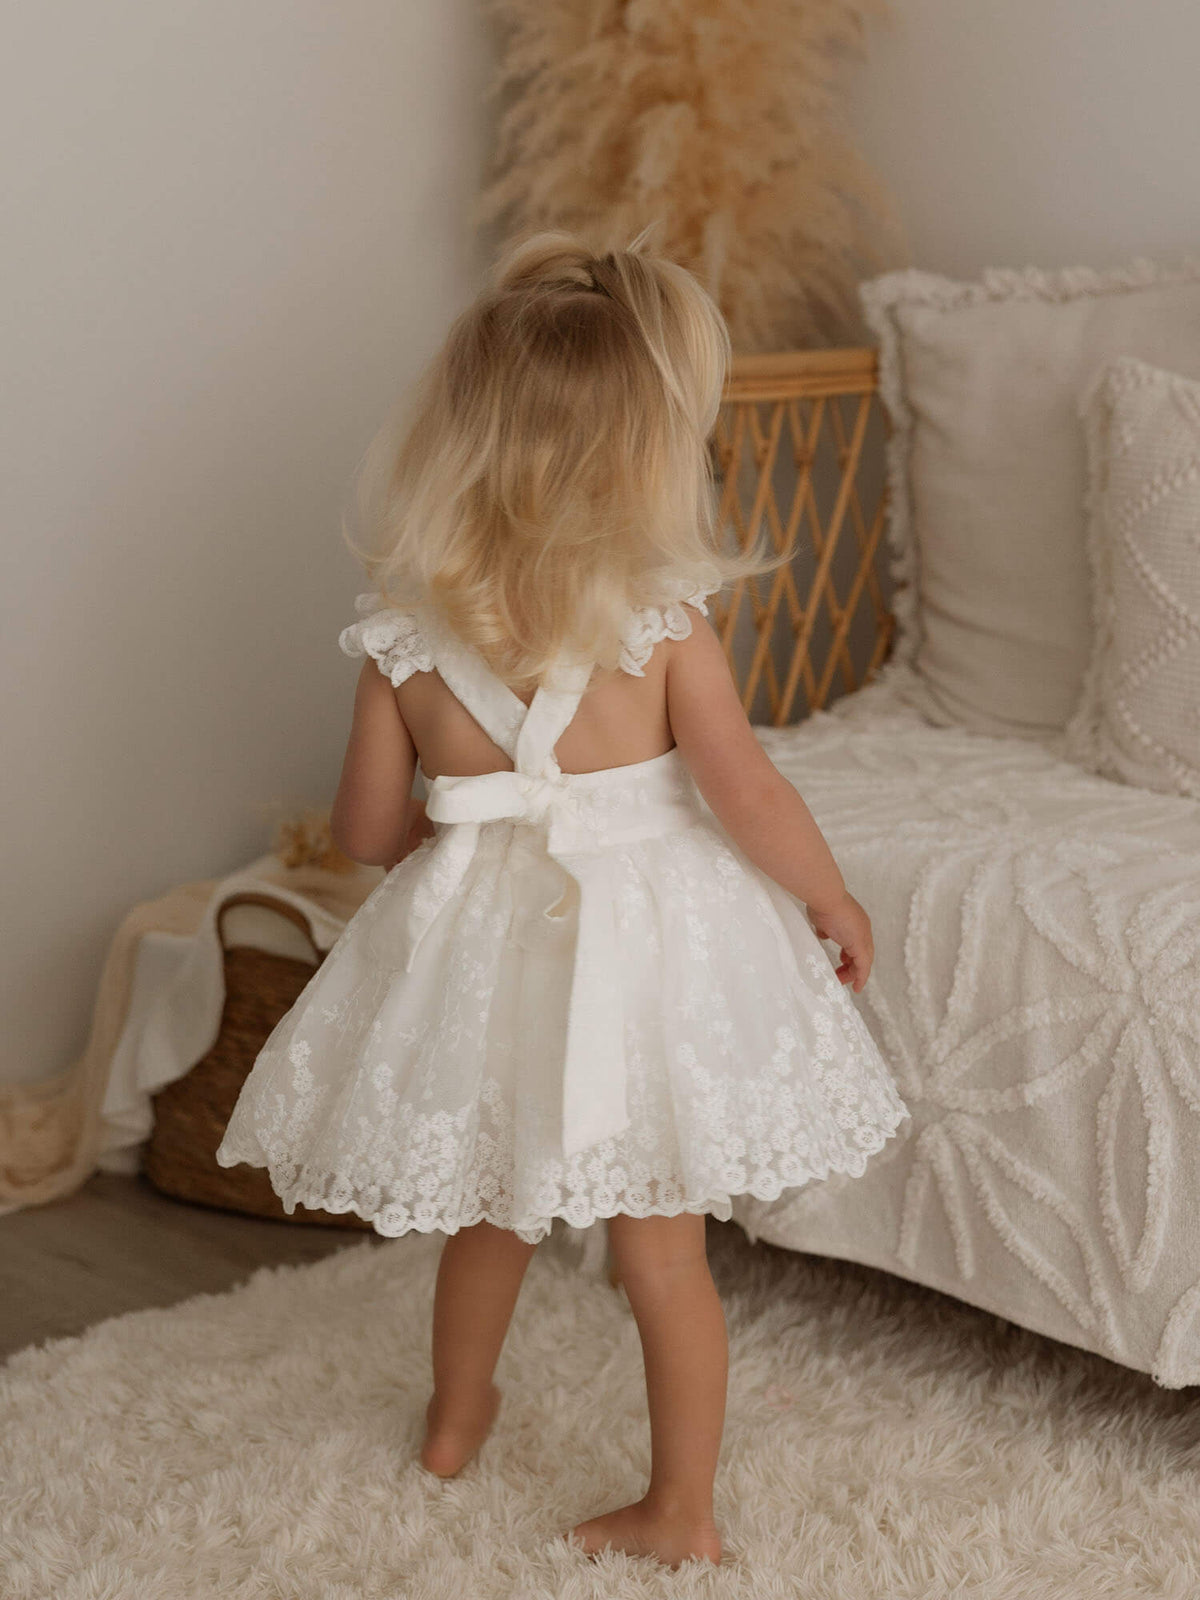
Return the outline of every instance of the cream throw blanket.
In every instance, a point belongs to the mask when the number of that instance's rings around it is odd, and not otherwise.
[[[204,879],[181,884],[162,897],[134,905],[122,919],[107,955],[97,992],[88,1044],[78,1062],[49,1080],[0,1087],[0,1213],[52,1200],[74,1193],[96,1169],[103,1142],[102,1112],[113,1058],[126,1024],[140,940],[151,931],[198,939],[189,960],[192,992],[212,998],[211,977],[214,968],[221,984],[220,953],[214,926],[215,913],[227,895],[243,888],[271,893],[299,907],[309,918],[319,947],[326,948],[379,880],[382,869],[355,867],[351,872],[310,864],[292,867],[270,854],[224,879]],[[201,1058],[214,1038],[211,1003],[182,1012],[172,1007],[171,1024],[179,1037],[200,1040],[194,1060]]]

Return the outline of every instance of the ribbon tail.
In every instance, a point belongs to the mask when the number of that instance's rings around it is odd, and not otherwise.
[[[564,1059],[562,1136],[564,1156],[569,1157],[628,1128],[627,1073],[624,1039],[624,1014],[619,976],[613,887],[610,863],[604,855],[574,858],[567,869],[579,884],[580,894]]]

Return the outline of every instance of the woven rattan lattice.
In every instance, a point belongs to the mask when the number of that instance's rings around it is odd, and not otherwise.
[[[894,628],[887,571],[881,558],[886,502],[882,444],[888,423],[878,398],[876,350],[864,348],[772,353],[735,358],[711,444],[725,538],[730,548],[749,549],[765,525],[772,551],[792,551],[792,560],[777,570],[731,584],[709,605],[713,624],[720,635],[750,720],[777,725],[789,724],[870,680],[890,651]]]

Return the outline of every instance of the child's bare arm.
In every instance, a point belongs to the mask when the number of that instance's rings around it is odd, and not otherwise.
[[[673,643],[666,670],[668,713],[674,737],[702,795],[719,821],[754,863],[812,909],[826,909],[835,905],[846,891],[842,877],[825,840],[800,794],[772,763],[759,742],[744,711],[718,636],[702,614],[694,610],[691,636]]]
[[[859,991],[865,982],[873,957],[869,918],[849,892],[825,839],[799,792],[775,767],[760,744],[743,709],[719,639],[703,614],[690,607],[693,625],[689,637],[672,643],[666,673],[669,720],[679,749],[712,813],[754,864],[806,904],[817,933],[840,942],[844,958],[837,975]]]
[[[353,719],[337,793],[331,811],[330,823],[332,840],[348,857],[366,864],[390,866],[404,854],[412,816],[411,796],[417,757],[412,739],[402,717],[390,682],[369,655],[363,662],[356,690]]]

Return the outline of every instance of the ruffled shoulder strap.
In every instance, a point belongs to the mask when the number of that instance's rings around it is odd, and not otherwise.
[[[424,631],[415,609],[385,606],[379,593],[366,593],[358,596],[354,604],[362,619],[341,631],[338,646],[350,657],[370,655],[395,687],[416,671],[432,671],[436,665],[432,638]],[[697,586],[692,580],[681,580],[668,587],[668,598],[660,603],[630,609],[621,637],[619,668],[632,675],[641,676],[656,644],[664,638],[683,639],[691,633],[691,620],[684,606],[691,604],[707,616],[707,598],[718,591],[720,583]]]
[[[690,604],[707,616],[706,599],[722,586],[718,583],[699,587],[689,580],[681,580],[672,585],[676,592],[663,603],[631,609],[623,631],[619,662],[620,668],[631,675],[644,676],[644,668],[658,642],[663,638],[680,639],[687,637],[691,631],[691,620],[684,607]]]
[[[385,606],[379,593],[364,593],[356,597],[355,608],[362,619],[340,631],[338,643],[342,651],[352,657],[371,656],[394,687],[398,686],[415,671],[432,671],[435,664],[432,650],[413,609]]]

